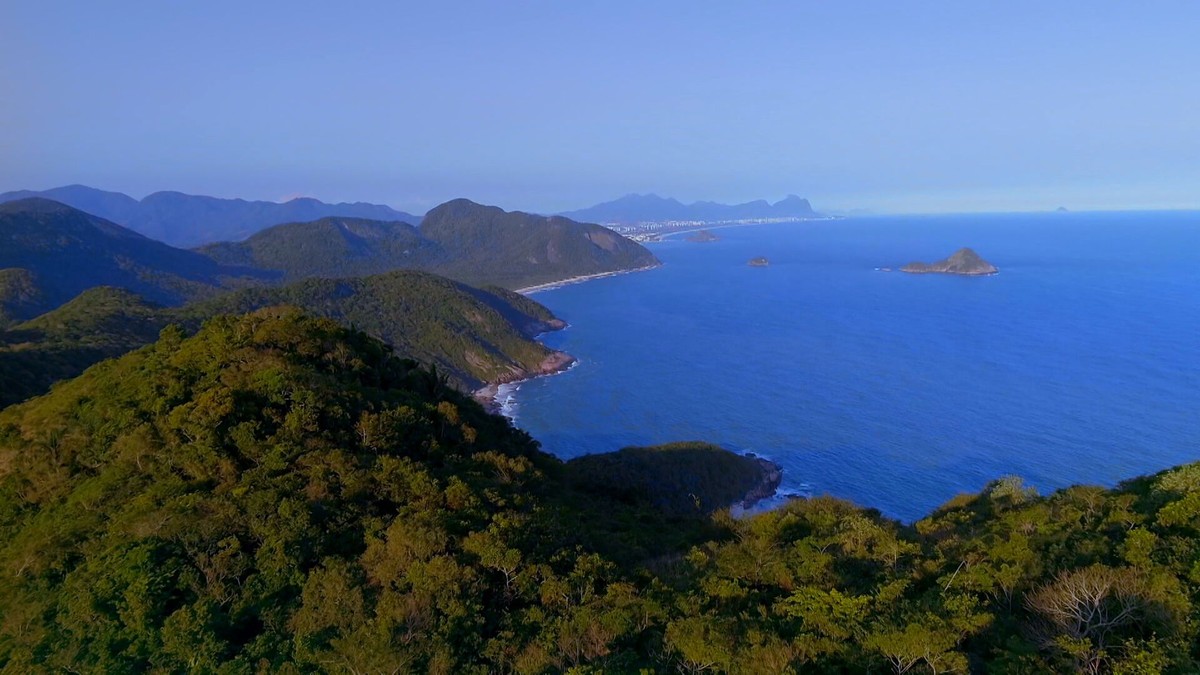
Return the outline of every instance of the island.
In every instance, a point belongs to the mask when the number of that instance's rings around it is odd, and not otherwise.
[[[766,257],[756,257],[749,260],[747,264],[753,267],[767,267],[770,263]]]
[[[900,268],[902,272],[914,274],[924,274],[933,273],[975,276],[993,275],[1000,271],[996,267],[984,260],[970,248],[962,248],[946,259],[932,263],[914,262]]]
[[[700,230],[687,237],[687,242],[704,243],[718,241],[718,237],[707,230]]]

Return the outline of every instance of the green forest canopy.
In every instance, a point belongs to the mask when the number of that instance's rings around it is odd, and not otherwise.
[[[1196,601],[1200,583],[1200,465],[1186,466],[1109,489],[1081,486],[1039,497],[1015,478],[999,479],[979,494],[961,496],[911,526],[831,497],[797,500],[775,511],[739,520],[723,512],[665,513],[637,491],[605,492],[626,467],[593,461],[564,466],[526,435],[363,333],[289,309],[269,309],[239,317],[214,317],[193,338],[169,327],[153,345],[95,367],[44,396],[0,412],[0,664],[6,672],[80,671],[536,673],[1035,672],[1187,673],[1197,671]]]

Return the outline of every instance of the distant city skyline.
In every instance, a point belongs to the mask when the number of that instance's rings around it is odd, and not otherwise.
[[[8,27],[0,52],[0,190],[39,190],[76,183],[141,197],[158,190],[275,201],[306,195],[329,202],[366,201],[418,213],[457,196],[518,210],[548,213],[582,208],[632,193],[728,203],[801,195],[819,211],[930,212],[1200,208],[1200,126],[1193,121],[1200,102],[1199,6],[1181,1],[1129,6],[1086,3],[766,3],[748,8],[716,3],[445,3],[435,7],[376,2],[359,4],[354,12],[265,1],[248,6],[223,0],[192,6],[134,2],[94,4],[15,1],[0,6],[0,21]]]

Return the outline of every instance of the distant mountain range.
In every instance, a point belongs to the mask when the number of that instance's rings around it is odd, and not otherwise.
[[[459,198],[436,207],[427,214],[419,228],[400,222],[393,223],[343,218],[326,218],[314,222],[285,224],[269,228],[242,242],[211,244],[196,250],[227,266],[249,266],[282,274],[287,279],[318,277],[355,277],[402,269],[422,269],[472,284],[518,288],[562,280],[577,276],[640,268],[659,264],[647,249],[601,226],[575,222],[566,218],[506,211]]]
[[[267,227],[283,223],[309,221],[331,216],[420,223],[420,217],[382,205],[366,203],[348,203],[328,204],[312,198],[297,198],[284,203],[220,198],[171,192],[156,192],[139,201],[125,194],[105,191],[81,185],[72,185],[41,191],[22,190],[0,194],[0,203],[35,197],[51,199],[132,229],[144,235],[178,247],[191,247],[212,242],[241,240]]]
[[[334,217],[272,227],[243,242],[216,244],[196,250],[179,249],[154,240],[105,219],[45,198],[29,198],[0,205],[0,407],[46,390],[55,381],[74,376],[90,365],[149,343],[171,322],[194,330],[204,319],[286,304],[354,326],[384,340],[405,356],[435,367],[448,384],[466,391],[556,370],[572,360],[533,341],[535,335],[565,326],[544,307],[508,289],[658,264],[648,250],[606,228],[561,218],[509,212],[460,199],[431,210],[420,229],[405,223]]]
[[[638,222],[691,221],[713,222],[758,219],[810,218],[820,216],[812,208],[808,200],[794,195],[789,195],[784,199],[773,204],[763,200],[731,205],[702,201],[686,204],[672,198],[666,198],[651,194],[631,194],[620,198],[583,209],[566,212],[560,215],[582,222],[633,224]]]
[[[601,226],[577,223],[568,219],[510,212],[459,198],[431,210],[420,229],[404,223],[328,217],[314,222],[285,224],[267,229],[244,242],[215,244],[195,250],[179,249],[141,235],[105,219],[48,199],[31,198],[0,205],[0,322],[15,323],[56,308],[90,287],[109,286],[130,290],[150,301],[170,307],[214,296],[230,289],[267,286],[310,278],[353,278],[405,269],[432,272],[477,286],[493,285],[514,289],[587,275],[641,268],[659,264],[647,249]]]
[[[171,247],[104,219],[48,199],[32,198],[0,205],[0,292],[0,315],[12,320],[23,320],[63,304],[83,291],[98,286],[111,286],[130,290],[155,303],[173,305],[215,293],[220,288],[266,283],[279,278],[281,274],[234,265],[224,265],[196,252]]]

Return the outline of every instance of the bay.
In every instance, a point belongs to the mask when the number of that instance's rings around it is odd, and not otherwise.
[[[550,452],[565,458],[629,446],[698,439],[769,457],[785,468],[781,494],[832,494],[906,520],[917,519],[960,492],[976,491],[1002,475],[1019,475],[1043,492],[1075,483],[1106,484],[1200,458],[1200,214],[1193,212],[1128,212],[879,217],[719,228],[716,242],[694,243],[677,236],[650,246],[665,264],[657,269],[553,289],[533,296],[571,325],[543,340],[581,360],[567,373],[522,383],[506,408]],[[939,260],[966,245],[1000,268],[1000,275],[975,278],[876,271],[916,260]],[[749,258],[769,257],[768,268],[749,267]]]

